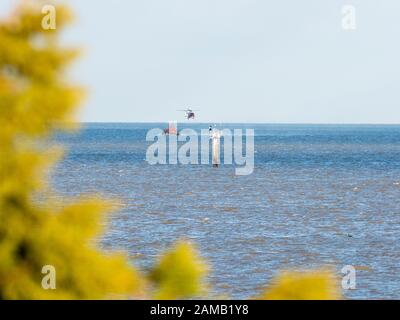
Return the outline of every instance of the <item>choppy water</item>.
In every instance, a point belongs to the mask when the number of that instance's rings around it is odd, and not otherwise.
[[[400,298],[400,126],[302,125],[246,125],[255,129],[255,171],[250,176],[235,176],[231,165],[215,169],[205,165],[189,166],[165,165],[151,166],[145,162],[146,143],[145,136],[148,129],[166,126],[161,124],[89,124],[78,135],[57,137],[70,148],[65,160],[58,165],[54,174],[54,183],[61,194],[71,196],[93,192],[121,199],[125,205],[121,211],[113,215],[102,243],[105,248],[122,249],[128,252],[137,266],[144,269],[150,266],[161,252],[178,238],[185,237],[196,243],[202,254],[212,265],[210,280],[217,294],[227,294],[234,298],[245,298],[253,295],[281,269],[310,268],[327,265],[334,267],[338,274],[344,265],[361,266],[357,273],[357,289],[344,294],[351,298]],[[222,125],[223,128],[241,128],[245,125]],[[189,126],[196,129],[207,128],[209,124]]]

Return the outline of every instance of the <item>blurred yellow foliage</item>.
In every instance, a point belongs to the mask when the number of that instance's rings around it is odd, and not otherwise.
[[[122,255],[103,253],[95,247],[94,239],[99,233],[103,218],[108,206],[96,199],[68,205],[48,200],[48,190],[44,189],[45,171],[55,158],[43,146],[54,131],[73,119],[74,111],[82,97],[83,90],[69,83],[64,70],[77,54],[76,50],[61,47],[57,41],[60,32],[72,16],[64,6],[57,5],[57,30],[46,31],[41,29],[41,1],[24,1],[10,18],[0,23],[0,299],[39,299],[104,298],[124,294],[134,294],[140,282],[136,272]],[[57,290],[43,290],[41,283],[43,276],[41,272],[44,265],[54,265],[56,272]]]
[[[207,269],[206,265],[197,254],[193,246],[185,242],[181,241],[176,243],[172,249],[163,255],[158,263],[151,272],[150,278],[156,285],[155,299],[175,299],[186,298],[204,294],[203,276],[205,276]]]
[[[297,272],[283,272],[275,278],[270,287],[264,293],[261,298],[268,300],[330,300],[339,299],[340,295],[336,283],[335,279],[330,272],[322,270],[315,270],[317,271]]]

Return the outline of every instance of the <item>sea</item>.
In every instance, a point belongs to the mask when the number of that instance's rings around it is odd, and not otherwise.
[[[234,165],[227,164],[214,168],[209,164],[148,164],[145,153],[154,141],[146,141],[146,135],[151,129],[168,127],[166,123],[84,123],[76,133],[56,134],[55,141],[65,147],[65,156],[52,171],[51,180],[60,197],[68,199],[85,196],[99,195],[108,199],[118,199],[122,204],[119,210],[110,215],[99,244],[104,250],[117,250],[126,252],[132,264],[145,273],[157,262],[161,254],[178,240],[183,239],[194,244],[200,255],[210,266],[207,282],[210,288],[210,296],[243,299],[257,296],[281,271],[329,268],[336,274],[340,287],[345,265],[356,269],[355,288],[341,291],[346,299],[400,299],[400,125],[217,124],[218,129],[254,129],[254,171],[248,175],[236,176]],[[198,132],[209,127],[208,123],[178,123],[178,129],[190,128]]]

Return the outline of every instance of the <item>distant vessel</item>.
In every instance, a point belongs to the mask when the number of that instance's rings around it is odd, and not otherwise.
[[[172,122],[170,122],[168,128],[164,129],[164,131],[163,131],[165,135],[179,135],[179,132],[177,130],[176,124]]]

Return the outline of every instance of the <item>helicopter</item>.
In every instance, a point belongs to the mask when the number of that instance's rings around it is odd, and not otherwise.
[[[179,111],[183,111],[187,114],[185,115],[187,120],[193,119],[193,120],[195,119],[195,115],[194,111],[198,111],[199,110],[195,110],[188,108],[189,109],[181,110],[176,110]]]

